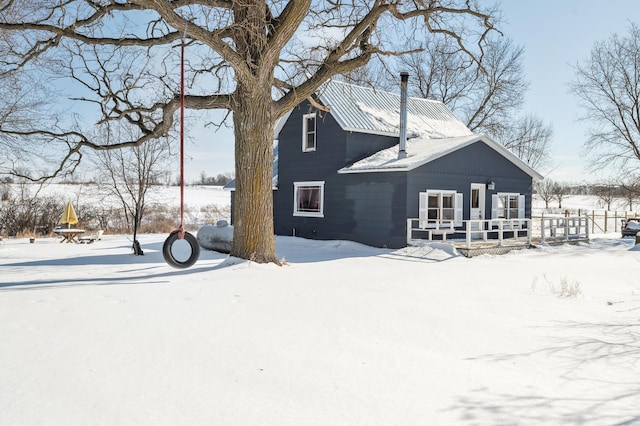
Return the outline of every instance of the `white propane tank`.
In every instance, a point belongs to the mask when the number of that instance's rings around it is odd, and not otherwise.
[[[200,246],[205,249],[226,253],[230,253],[233,237],[233,227],[229,225],[226,220],[220,220],[214,225],[205,225],[200,228],[197,233],[197,239]]]

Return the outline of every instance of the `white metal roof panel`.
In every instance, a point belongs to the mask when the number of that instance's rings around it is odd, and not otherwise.
[[[323,104],[329,108],[332,115],[344,130],[395,136],[399,136],[400,106],[400,95],[393,93],[331,80],[320,88],[319,97]],[[409,98],[407,104],[408,110],[407,137],[419,136],[434,138],[448,138],[472,135],[471,131],[441,102],[418,98]]]

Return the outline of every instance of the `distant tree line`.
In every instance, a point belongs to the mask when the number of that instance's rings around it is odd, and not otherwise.
[[[223,186],[231,182],[234,178],[234,174],[232,173],[217,174],[214,178],[213,176],[208,176],[203,170],[200,174],[199,178],[195,183],[199,185],[216,186]]]
[[[569,195],[581,195],[596,196],[601,206],[607,210],[613,210],[623,202],[624,207],[631,211],[635,209],[640,201],[640,181],[634,180],[622,181],[614,179],[604,180],[592,183],[581,183],[577,184],[573,183],[560,182],[549,179],[545,179],[536,183],[534,187],[534,192],[539,198],[545,202],[545,208],[550,208],[550,202],[557,201],[557,208],[563,208],[562,203],[565,197]]]

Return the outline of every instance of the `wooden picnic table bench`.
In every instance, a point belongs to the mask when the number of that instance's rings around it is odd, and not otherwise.
[[[61,243],[78,243],[78,236],[84,233],[86,231],[82,229],[68,228],[57,228],[53,230],[55,234],[62,237]]]

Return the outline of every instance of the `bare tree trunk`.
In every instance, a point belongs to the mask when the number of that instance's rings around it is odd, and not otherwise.
[[[270,87],[266,85],[253,85],[249,87],[239,82],[235,97],[242,106],[234,108],[234,116],[236,184],[234,199],[234,231],[231,255],[261,263],[273,262],[281,264],[276,255],[274,238],[272,181],[273,173],[273,147],[274,125]]]

